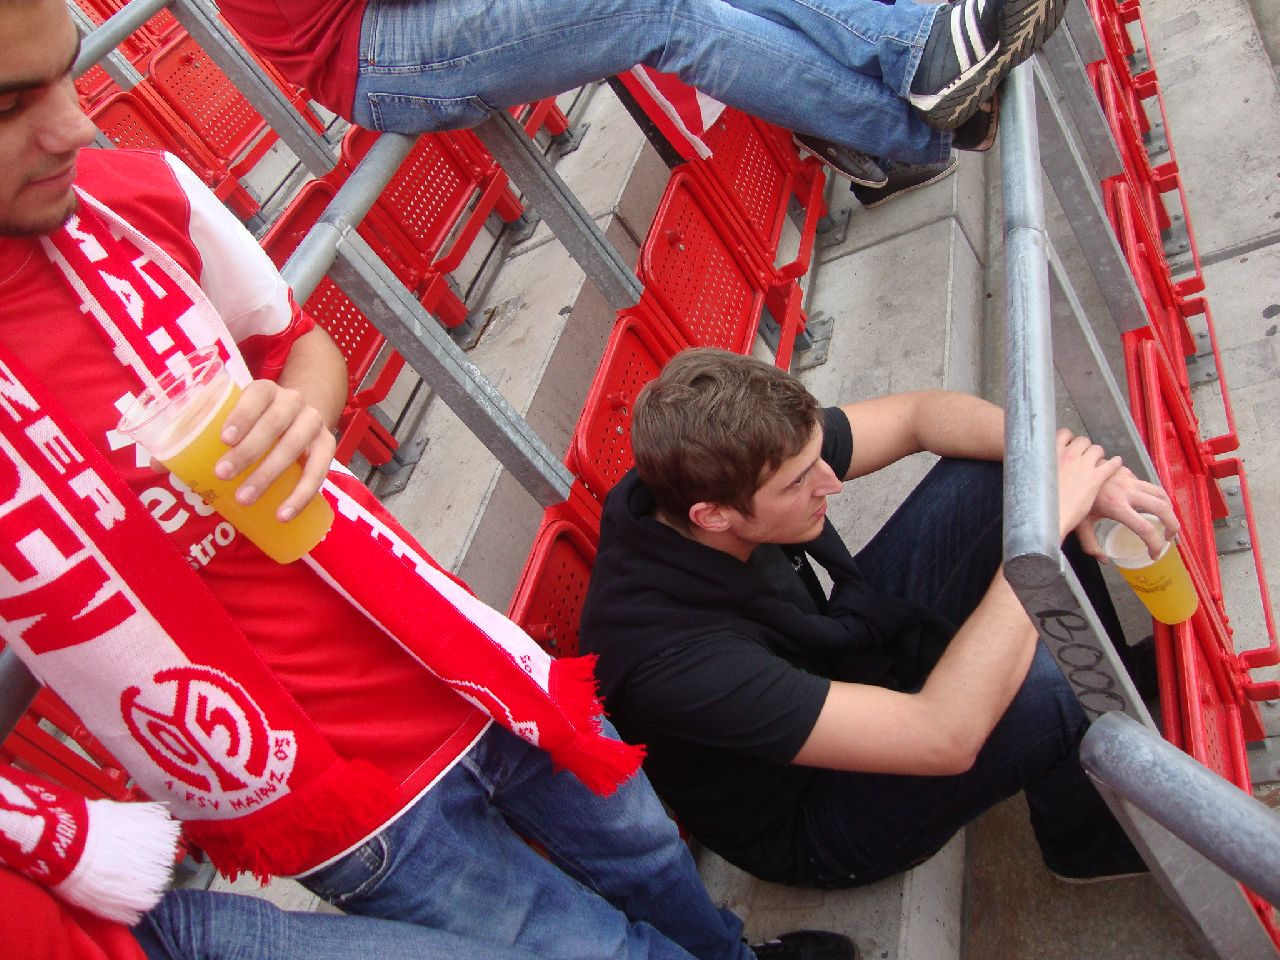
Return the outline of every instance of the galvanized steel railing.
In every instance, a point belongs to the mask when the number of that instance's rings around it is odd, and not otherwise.
[[[1057,515],[1055,370],[1092,437],[1146,480],[1157,480],[1119,387],[1046,230],[1042,177],[1050,183],[1081,246],[1115,327],[1122,332],[1145,325],[1147,313],[1106,219],[1096,184],[1120,170],[1118,153],[1084,73],[1080,50],[1098,47],[1097,33],[1082,4],[1070,6],[1067,22],[1034,60],[1014,70],[1002,94],[1000,142],[1003,185],[1006,286],[1006,429],[1004,573],[1089,714],[1096,718],[1086,764],[1168,895],[1209,949],[1222,959],[1276,958],[1276,949],[1247,900],[1223,868],[1261,894],[1275,897],[1274,885],[1255,887],[1261,872],[1276,877],[1277,819],[1252,798],[1163,741],[1059,548]],[[1213,809],[1220,809],[1227,831],[1198,828],[1168,832],[1177,822],[1206,824]],[[1267,842],[1252,846],[1228,837],[1230,829],[1245,826]]]

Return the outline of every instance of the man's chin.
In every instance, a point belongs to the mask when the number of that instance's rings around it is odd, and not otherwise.
[[[43,212],[32,212],[23,216],[12,217],[0,212],[0,236],[39,236],[55,231],[68,221],[78,208],[79,199],[77,194],[72,192],[59,208]]]

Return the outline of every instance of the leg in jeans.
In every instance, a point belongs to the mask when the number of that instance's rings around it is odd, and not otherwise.
[[[967,773],[948,777],[923,777],[822,771],[805,809],[811,848],[808,874],[798,880],[826,887],[865,883],[899,872],[932,855],[959,829],[994,804],[1022,790],[1026,791],[1032,824],[1048,866],[1060,872],[1079,875],[1130,866],[1137,860],[1128,842],[1079,765],[1076,750],[1088,723],[1075,697],[1047,650],[1039,647],[1024,684]],[[983,596],[1001,560],[1001,470],[999,464],[943,460],[929,474],[857,558],[864,573],[880,590],[929,606],[958,624],[965,620]],[[1105,620],[1115,621],[1104,589],[1093,600]]]
[[[518,949],[397,922],[361,917],[284,911],[260,898],[195,890],[170,891],[133,931],[148,960],[366,960],[371,957],[385,960],[537,960],[536,956]]]
[[[354,118],[361,126],[407,133],[471,126],[482,121],[492,110],[553,95],[643,63],[677,75],[716,99],[789,129],[814,134],[879,155],[916,163],[938,162],[948,156],[950,137],[919,119],[898,92],[909,84],[937,7],[905,0],[889,5],[867,0],[825,0],[825,7],[788,0],[595,0],[583,4],[550,0],[452,0],[448,3],[371,0],[364,16]]]
[[[747,960],[751,954],[740,941],[741,922],[712,905],[684,844],[643,776],[636,776],[609,798],[596,797],[567,772],[554,773],[548,756],[495,725],[450,772],[398,821],[339,862],[302,879],[309,888],[349,912],[407,920],[460,935],[513,944],[545,958],[704,958],[710,960]],[[548,854],[541,857],[522,837],[536,841]]]

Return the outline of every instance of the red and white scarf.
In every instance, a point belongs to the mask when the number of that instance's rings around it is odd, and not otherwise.
[[[394,785],[369,763],[342,760],[279,683],[226,612],[59,401],[0,344],[0,634],[39,679],[58,693],[152,798],[166,802],[192,838],[225,873],[290,874],[301,872],[381,825],[393,812]],[[334,527],[304,561],[445,684],[509,729],[544,750],[595,792],[608,793],[637,770],[643,751],[601,736],[592,660],[552,660],[519,627],[485,605],[433,561],[388,514],[365,508],[356,479],[335,464],[322,491],[335,510]],[[141,390],[196,348],[217,343],[233,376],[246,383],[250,375],[219,316],[198,286],[162,249],[83,192],[79,212],[41,241]]]
[[[120,803],[108,800],[88,801],[80,794],[0,763],[0,863],[53,891],[63,899],[107,919],[128,924],[137,923],[142,913],[155,905],[166,888],[175,858],[179,828],[162,805],[155,803]]]

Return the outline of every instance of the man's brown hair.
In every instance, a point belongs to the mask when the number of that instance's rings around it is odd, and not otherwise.
[[[657,378],[646,385],[636,401],[632,425],[632,443],[638,474],[656,498],[658,508],[668,520],[687,527],[689,507],[703,501],[727,506],[749,516],[755,492],[785,460],[799,453],[810,439],[820,419],[820,406],[810,393],[790,374],[752,358],[713,348],[694,348],[676,355]]]

